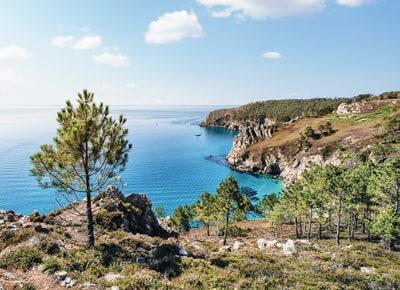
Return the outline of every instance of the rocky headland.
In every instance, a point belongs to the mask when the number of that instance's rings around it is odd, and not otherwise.
[[[377,133],[378,127],[383,122],[385,117],[399,110],[398,93],[386,93],[379,96],[374,96],[360,100],[356,97],[349,100],[335,99],[328,105],[322,105],[324,110],[314,111],[306,105],[295,103],[291,104],[286,100],[284,105],[298,107],[296,112],[290,112],[283,117],[279,116],[279,110],[287,109],[277,101],[273,101],[269,104],[261,103],[256,103],[232,109],[214,111],[203,121],[202,126],[211,127],[220,127],[230,130],[235,130],[239,132],[234,139],[232,148],[226,158],[229,165],[238,170],[258,174],[266,174],[278,177],[289,183],[299,178],[311,164],[323,165],[330,164],[353,164],[358,161],[353,155],[371,154],[370,150],[375,141],[374,137]],[[328,122],[333,126],[334,133],[330,136],[321,136],[305,140],[308,144],[305,149],[299,146],[300,138],[308,127],[313,128],[316,132],[320,126]],[[318,101],[313,100],[313,105],[317,106]],[[264,110],[265,114],[260,114],[260,110]],[[322,98],[321,103],[326,101]]]

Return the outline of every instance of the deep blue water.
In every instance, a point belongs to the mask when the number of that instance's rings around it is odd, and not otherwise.
[[[258,177],[233,171],[224,164],[223,158],[230,150],[234,133],[221,129],[208,129],[199,127],[198,124],[213,107],[132,107],[126,108],[112,107],[113,112],[123,113],[128,120],[129,138],[133,147],[127,167],[122,177],[127,184],[124,193],[135,192],[147,194],[152,200],[154,205],[162,205],[169,215],[178,205],[194,202],[203,191],[214,192],[221,180],[232,174],[239,182],[240,186],[253,188],[259,197],[271,192],[279,192],[282,186],[279,181],[266,177]],[[23,214],[28,214],[34,210],[48,212],[58,207],[53,190],[45,190],[38,187],[35,179],[28,174],[31,166],[29,156],[38,150],[41,144],[50,143],[55,133],[56,127],[55,117],[57,109],[53,108],[5,108],[0,110],[0,209],[11,209]]]

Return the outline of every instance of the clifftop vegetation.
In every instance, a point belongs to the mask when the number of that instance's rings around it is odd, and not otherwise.
[[[363,101],[394,99],[400,98],[400,92],[386,92],[379,95],[365,94],[356,96],[352,98],[326,98],[304,99],[295,99],[271,100],[256,102],[244,105],[237,108],[218,110],[210,113],[209,117],[204,121],[203,125],[215,125],[222,124],[228,120],[235,121],[241,121],[250,120],[262,122],[266,119],[270,119],[279,122],[286,122],[301,117],[320,117],[331,113],[335,111],[341,103],[349,103]]]

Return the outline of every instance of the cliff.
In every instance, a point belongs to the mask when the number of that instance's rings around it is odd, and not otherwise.
[[[267,174],[278,177],[289,183],[300,177],[309,165],[314,164],[318,165],[352,163],[357,162],[356,158],[348,157],[351,155],[370,154],[371,147],[376,142],[375,137],[379,126],[383,123],[385,118],[399,111],[399,99],[382,99],[374,96],[369,99],[357,101],[353,100],[340,103],[323,100],[322,105],[314,102],[306,106],[300,106],[295,114],[291,109],[284,109],[291,114],[284,113],[280,117],[278,110],[283,109],[282,104],[274,108],[269,107],[265,115],[259,114],[259,109],[253,104],[251,106],[252,110],[241,108],[213,112],[203,121],[203,126],[220,126],[230,130],[239,130],[238,135],[234,138],[232,148],[226,158],[228,163],[237,170],[259,174]],[[318,134],[319,129],[329,123],[332,128],[330,134]],[[304,137],[305,131],[310,128],[318,133],[313,137]],[[322,108],[315,111],[304,111],[304,107],[309,109],[311,105]],[[244,117],[244,111],[248,115],[248,119]],[[290,121],[286,118],[291,115]],[[287,107],[291,103],[285,103]],[[294,102],[294,106],[300,105]],[[254,114],[252,109],[258,112]]]

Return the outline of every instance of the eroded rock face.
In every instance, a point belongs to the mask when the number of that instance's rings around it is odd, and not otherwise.
[[[157,219],[151,208],[152,206],[150,199],[146,195],[138,194],[130,194],[125,196],[117,189],[111,186],[105,191],[99,194],[94,200],[96,208],[95,213],[95,222],[107,229],[113,230],[122,229],[127,232],[145,234],[151,236],[169,237],[173,236],[177,236],[177,233],[163,227],[160,224]]]
[[[232,148],[227,157],[227,161],[232,165],[235,166],[241,162],[244,154],[247,149],[252,145],[262,140],[266,139],[271,138],[274,132],[275,128],[275,123],[267,118],[263,123],[259,123],[254,121],[249,121],[249,123],[244,126],[239,127],[239,131],[238,135],[234,139]]]

